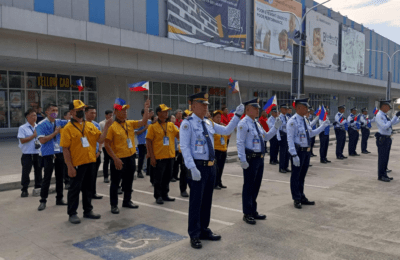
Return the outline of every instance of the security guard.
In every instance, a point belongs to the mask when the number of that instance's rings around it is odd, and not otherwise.
[[[279,172],[281,173],[285,173],[290,172],[292,171],[288,169],[289,161],[288,147],[287,138],[287,128],[286,130],[288,120],[287,115],[289,107],[287,104],[281,104],[280,107],[280,113],[279,117],[282,122],[282,124],[277,135],[277,138],[279,142]]]
[[[359,131],[360,125],[357,120],[358,116],[360,116],[361,115],[356,116],[357,110],[356,106],[351,109],[351,114],[349,115],[347,120],[349,123],[348,131],[349,137],[349,142],[348,146],[349,156],[360,156],[360,154],[357,154],[356,149],[359,137]]]
[[[332,162],[327,159],[327,154],[329,145],[329,141],[330,127],[332,126],[328,126],[319,134],[320,144],[320,162],[324,164],[329,163],[331,163]],[[324,122],[324,121],[319,119],[319,126],[321,126]],[[326,108],[326,111],[329,112],[329,110],[330,109]]]
[[[369,119],[368,112],[367,108],[362,108],[362,115],[360,120],[361,124],[361,131],[362,135],[361,146],[361,150],[363,154],[367,154],[371,153],[367,150],[367,146],[370,133],[370,130],[372,126],[371,124],[374,122],[375,122],[375,117],[371,119]]]
[[[334,127],[335,131],[336,139],[336,158],[342,160],[348,158],[343,155],[343,151],[345,146],[346,138],[346,132],[348,129],[348,123],[343,114],[345,110],[345,105],[343,105],[338,107],[338,112],[335,117]]]
[[[380,109],[376,116],[375,122],[376,122],[379,131],[375,134],[376,140],[376,144],[378,148],[378,180],[385,182],[389,182],[394,179],[388,176],[387,175],[387,168],[392,141],[391,136],[393,132],[391,127],[399,122],[400,112],[397,112],[396,116],[391,119],[385,114],[392,108],[390,100],[380,101]]]
[[[204,118],[208,110],[208,94],[203,92],[188,97],[191,104],[193,114],[182,122],[180,130],[180,144],[185,164],[189,170],[188,173],[188,182],[190,189],[189,212],[189,223],[188,232],[191,239],[191,247],[198,249],[202,247],[200,239],[214,240],[220,240],[221,236],[215,234],[208,228],[210,220],[212,197],[215,184],[216,171],[214,146],[213,142],[214,138],[214,134],[229,135],[237,125],[244,111],[244,107],[242,104],[237,107],[235,116],[226,127],[213,123],[209,120]]]
[[[319,120],[317,116],[314,115],[314,108],[311,106],[310,105],[308,119],[312,128],[312,130],[314,130],[316,129],[316,125],[318,121]],[[315,136],[311,138],[311,153],[310,151],[311,157],[315,157],[316,156],[313,152],[313,150],[315,143],[315,138],[316,138]]]
[[[91,203],[92,197],[93,180],[96,162],[96,143],[103,143],[109,127],[112,123],[112,119],[107,120],[102,134],[92,123],[83,121],[85,105],[81,100],[75,100],[68,105],[72,116],[71,120],[63,129],[61,136],[60,146],[63,147],[63,151],[65,162],[68,168],[68,175],[70,178],[70,187],[68,191],[68,209],[69,221],[74,224],[78,224],[81,222],[76,212],[79,205],[79,195],[82,190],[82,201],[84,212],[84,218],[99,219],[101,215],[93,213],[93,207]]]
[[[175,138],[179,137],[179,131],[173,122],[167,122],[168,116],[168,112],[172,109],[161,103],[155,110],[158,119],[157,123],[150,125],[146,136],[146,144],[149,149],[148,152],[150,157],[151,171],[154,172],[154,196],[157,204],[164,204],[164,201],[175,201],[175,198],[171,198],[168,196],[169,190],[169,184],[171,180],[174,162],[176,153],[175,150]]]
[[[112,159],[110,168],[111,172],[110,199],[111,213],[115,214],[119,214],[118,201],[118,188],[122,177],[122,184],[124,192],[122,207],[134,209],[140,207],[131,201],[132,186],[136,167],[135,161],[136,151],[134,140],[135,134],[133,130],[147,124],[149,113],[150,100],[146,100],[144,107],[145,112],[141,121],[127,120],[127,109],[129,109],[130,105],[126,104],[126,101],[120,98],[116,98],[114,106],[114,110],[115,120],[108,131],[106,140],[105,141],[105,148]]]
[[[291,191],[294,202],[294,208],[302,209],[302,205],[315,205],[315,202],[308,200],[304,193],[304,181],[309,167],[310,159],[310,154],[311,138],[320,133],[330,124],[329,120],[324,121],[320,127],[313,131],[310,126],[306,122],[306,118],[303,117],[307,114],[309,105],[308,102],[308,98],[303,99],[296,99],[295,104],[296,114],[287,122],[287,140],[289,148],[289,152],[292,158],[292,171],[290,183]]]
[[[270,131],[266,132],[262,127],[255,119],[259,114],[260,105],[257,98],[244,103],[246,116],[239,122],[237,133],[237,147],[239,160],[243,169],[244,183],[242,193],[243,220],[249,224],[256,224],[256,219],[261,220],[266,219],[266,215],[260,214],[257,211],[257,204],[256,200],[258,195],[262,180],[264,168],[264,156],[266,152],[266,149],[264,141],[268,141],[276,134],[277,130],[282,125],[282,121],[278,118],[275,123],[274,127],[270,128]]]
[[[215,134],[214,137],[214,143],[216,160],[217,172],[216,176],[215,189],[220,190],[222,189],[220,188],[228,188],[222,184],[222,176],[227,156],[227,143],[228,137],[227,135],[223,135]],[[223,113],[221,110],[217,110],[212,113],[213,117],[212,116],[212,121],[216,124],[222,125],[221,120],[221,116]]]
[[[279,147],[278,138],[277,140],[278,132],[277,134],[273,136],[270,140],[270,162],[268,162],[272,165],[275,165],[279,163],[278,159]],[[271,116],[268,118],[267,122],[269,129],[272,129],[274,126],[277,118],[279,114],[276,107],[273,107],[270,112]]]

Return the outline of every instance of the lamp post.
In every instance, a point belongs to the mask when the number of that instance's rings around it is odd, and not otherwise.
[[[387,87],[386,96],[386,100],[390,100],[391,98],[391,61],[395,54],[399,52],[400,52],[400,50],[398,50],[395,52],[390,56],[387,52],[376,50],[367,49],[367,51],[382,53],[386,54],[388,56],[389,60],[388,76]]]
[[[300,99],[301,93],[301,72],[302,66],[301,62],[303,57],[302,56],[302,41],[305,41],[306,39],[303,34],[303,27],[302,27],[304,20],[309,12],[314,8],[331,1],[332,0],[328,0],[324,2],[314,6],[304,14],[301,20],[298,18],[296,14],[292,12],[284,11],[268,10],[268,12],[288,13],[294,15],[299,25],[300,34],[299,37],[300,48],[299,49],[299,68],[298,72],[299,74],[298,79],[297,98]],[[293,65],[294,67],[294,62]],[[293,74],[292,76],[293,79]],[[293,73],[293,69],[292,72]]]

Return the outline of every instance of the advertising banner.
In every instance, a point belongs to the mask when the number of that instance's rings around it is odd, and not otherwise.
[[[254,0],[254,6],[255,10],[254,15],[254,55],[256,56],[274,58],[279,58],[291,60],[293,51],[292,43],[299,44],[299,39],[295,39],[295,35],[299,30],[299,23],[294,15],[286,13],[274,12],[270,12],[270,10],[275,11],[285,11],[295,13],[300,20],[302,16],[302,4],[295,1],[279,0]]]
[[[317,67],[321,67],[331,69],[338,69],[339,65],[339,23],[319,13],[312,10],[308,14],[306,18],[306,32],[307,36],[306,41],[306,59],[307,65]]]
[[[341,43],[342,41],[341,58],[341,72],[356,74],[364,74],[365,56],[365,37],[364,33],[362,33],[352,28],[342,24],[342,36]]]
[[[240,51],[246,50],[246,0],[167,0],[168,38],[170,38],[213,47],[223,47],[225,50]]]

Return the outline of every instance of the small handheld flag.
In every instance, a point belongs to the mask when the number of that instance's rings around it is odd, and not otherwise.
[[[320,110],[319,111],[319,119],[323,121],[327,120],[326,119],[326,112],[324,106],[322,105]]]
[[[82,80],[80,79],[76,81],[76,83],[78,87],[79,92],[83,91],[84,88],[82,84]]]
[[[339,121],[341,124],[344,120],[344,119],[342,115],[341,118],[340,117]]]
[[[272,108],[277,106],[277,99],[275,94],[273,97],[268,100],[266,104],[263,108],[263,110],[265,110],[268,115],[271,112]]]
[[[232,94],[233,93],[238,93],[239,91],[239,82],[235,80],[232,80],[232,78],[229,78],[229,82],[231,83],[228,84],[230,88]]]
[[[316,116],[320,116],[321,112],[321,107],[320,105],[317,111]]]
[[[373,114],[376,115],[377,114],[379,110],[378,110],[376,106],[373,111]]]
[[[141,82],[130,84],[128,84],[130,91],[136,92],[143,91],[149,91],[149,81],[141,81]]]
[[[292,103],[292,107],[295,108],[295,99]]]

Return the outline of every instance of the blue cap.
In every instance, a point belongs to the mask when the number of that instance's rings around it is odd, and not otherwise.
[[[366,108],[362,108],[362,110],[360,111],[364,112],[368,112],[368,109]]]
[[[316,111],[314,109],[310,104],[309,109],[311,111]]]
[[[277,108],[275,107],[273,107],[270,112],[277,112]]]
[[[310,106],[308,102],[309,102],[309,98],[305,98],[303,99],[297,99],[294,101],[296,105],[299,104],[305,105],[308,109]]]
[[[287,108],[288,110],[289,107],[287,103],[284,103],[280,105],[280,108]]]
[[[391,100],[381,100],[380,103],[380,108],[381,106],[387,104],[385,105],[389,105],[390,109],[391,107],[392,109]]]
[[[355,110],[356,111],[357,111],[357,107],[353,107],[352,109],[351,107],[351,111]]]
[[[257,97],[256,99],[250,100],[246,102],[243,103],[244,106],[250,105],[257,108],[260,108],[259,101],[259,100]]]
[[[347,107],[344,105],[340,105],[342,106],[338,106],[338,109],[342,109],[341,108],[345,109]]]
[[[197,93],[188,97],[190,101],[194,101],[205,104],[209,104],[208,99],[209,97],[208,93],[204,92],[199,92],[201,93]]]

